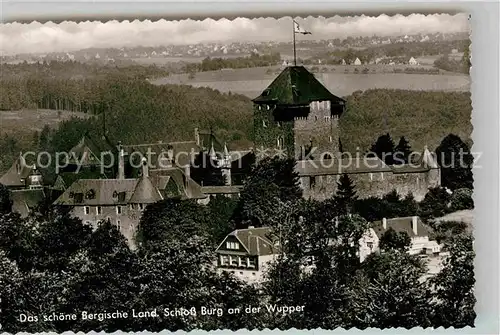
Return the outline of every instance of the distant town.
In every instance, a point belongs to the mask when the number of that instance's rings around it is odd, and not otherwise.
[[[10,55],[4,55],[0,58],[1,62],[14,64],[20,62],[59,61],[70,61],[108,63],[127,61],[140,63],[146,59],[163,59],[168,62],[197,62],[207,57],[216,58],[244,57],[254,53],[259,55],[277,53],[291,57],[291,42],[280,42],[269,41],[263,42],[247,43],[243,42],[192,44],[180,45],[127,47],[119,48],[94,48],[63,52],[55,52],[39,54],[35,53]],[[328,51],[343,50],[352,48],[357,50],[381,46],[409,43],[428,43],[432,44],[464,40],[469,38],[468,33],[460,33],[446,34],[442,33],[393,36],[349,37],[345,39],[311,40],[302,40],[297,42],[297,49],[304,55],[314,56]],[[458,52],[455,48],[450,48],[449,53]]]

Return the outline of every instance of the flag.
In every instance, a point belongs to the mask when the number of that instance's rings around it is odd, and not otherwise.
[[[300,27],[300,26],[294,19],[293,23],[294,21],[294,33],[298,33],[306,35],[307,34],[311,34],[311,32],[307,31],[306,31]]]

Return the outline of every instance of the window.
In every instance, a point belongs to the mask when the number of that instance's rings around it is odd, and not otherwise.
[[[226,255],[220,255],[220,266],[227,266],[228,264],[228,256]]]
[[[87,225],[91,225],[91,221],[87,220],[83,222],[85,223],[83,224]]]
[[[369,173],[370,182],[371,181],[373,181],[373,173]]]
[[[243,272],[240,272],[240,275],[243,275]]]
[[[367,245],[371,252],[372,250],[373,252],[373,242],[367,242]]]
[[[265,129],[267,126],[267,124],[266,120],[262,120],[262,124]]]
[[[237,264],[237,259],[235,257],[229,256],[229,265],[232,266],[236,267],[238,263]]]
[[[74,199],[75,203],[82,203],[83,201],[83,193],[77,193],[75,194],[74,195]]]
[[[102,207],[101,206],[97,206],[96,209],[96,211],[97,215],[101,215],[102,213]]]
[[[120,220],[116,220],[116,224],[115,224],[117,229],[120,230],[121,225],[121,221]]]
[[[85,215],[89,215],[90,213],[90,207],[88,206],[84,206],[84,213]]]
[[[333,137],[331,136],[329,136],[329,141],[330,143],[333,142]]]
[[[382,171],[380,174],[380,179],[383,180],[384,180],[384,174]]]
[[[142,210],[144,209],[144,205],[143,204],[139,204],[139,210],[143,211]]]
[[[281,136],[277,138],[277,146],[278,148],[282,148],[283,144],[283,139]]]
[[[314,187],[316,183],[316,179],[315,176],[310,176],[310,188],[313,188]]]
[[[122,207],[120,206],[116,206],[116,213],[118,214],[122,214]]]
[[[251,259],[250,257],[248,258],[247,259],[247,267],[250,268],[256,268],[256,264],[254,259]]]
[[[226,248],[229,249],[238,250],[239,248],[239,244],[236,242],[226,242]]]
[[[252,272],[252,275],[255,276],[257,274],[254,272]]]

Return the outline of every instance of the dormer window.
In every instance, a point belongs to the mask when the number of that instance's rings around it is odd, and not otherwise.
[[[227,249],[238,250],[239,248],[239,244],[236,242],[226,242],[226,247]]]
[[[266,105],[266,110],[270,111],[269,110],[271,109],[270,105]]]
[[[270,90],[269,89],[265,89],[262,94],[262,96],[268,96],[270,94]]]

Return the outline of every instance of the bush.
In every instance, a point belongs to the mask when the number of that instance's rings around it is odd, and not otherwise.
[[[467,188],[460,188],[462,189],[457,189],[451,196],[451,201],[450,208],[452,211],[465,210],[473,209],[474,207],[474,203],[472,197],[472,190]]]

